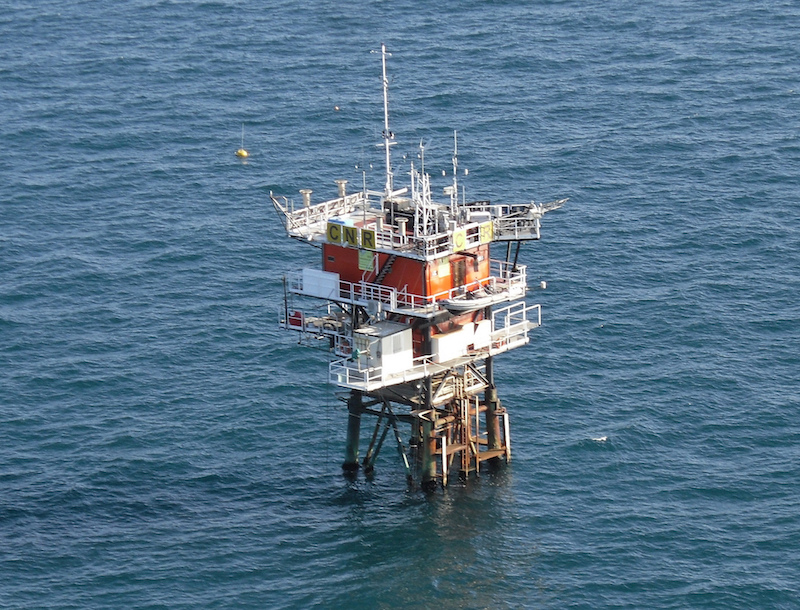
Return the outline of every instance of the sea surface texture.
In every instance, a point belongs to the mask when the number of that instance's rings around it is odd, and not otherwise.
[[[340,1],[5,0],[0,19],[0,608],[443,608],[799,608],[800,593],[800,3],[780,0]],[[288,239],[267,197],[270,190],[299,200],[298,188],[312,188],[316,200],[334,197],[337,177],[382,188],[380,43],[389,48],[390,102],[397,180],[402,182],[421,140],[437,194],[447,184],[455,129],[468,198],[517,203],[570,197],[567,206],[544,217],[542,239],[521,250],[532,287],[527,301],[542,303],[544,322],[528,346],[497,358],[499,396],[511,413],[513,459],[507,468],[429,495],[407,488],[400,459],[387,443],[372,479],[341,476],[347,411],[326,380],[328,353],[298,346],[296,335],[278,330],[283,272],[318,264],[318,250]],[[249,160],[237,159],[243,128]]]

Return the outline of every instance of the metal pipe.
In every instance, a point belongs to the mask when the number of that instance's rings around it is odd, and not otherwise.
[[[521,241],[516,241],[517,245],[514,258],[513,265],[511,272],[511,273],[515,273],[517,270],[517,264],[520,251],[521,247]]]
[[[486,406],[485,418],[486,422],[488,449],[495,450],[501,448],[500,435],[500,424],[497,412],[499,405],[496,388],[494,380],[494,375],[493,356],[488,356],[485,361],[486,369],[486,376],[489,386],[485,392],[484,398]]]
[[[422,426],[422,468],[421,485],[424,491],[434,491],[436,483],[435,481],[436,473],[435,447],[436,441],[433,431],[433,427],[432,422],[423,419]]]
[[[497,397],[497,392],[496,388],[491,387],[486,389],[485,396],[486,410],[485,415],[487,434],[488,450],[494,450],[501,449],[502,445],[500,439],[500,424],[497,412],[500,405],[499,401]]]

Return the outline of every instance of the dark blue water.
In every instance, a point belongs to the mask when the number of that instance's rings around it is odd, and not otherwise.
[[[272,2],[127,0],[120,3],[7,0],[0,18],[0,608],[800,608],[800,197],[800,4],[765,0],[461,2]],[[528,300],[544,304],[544,324],[530,345],[498,359],[500,397],[512,413],[513,462],[506,470],[429,497],[406,488],[401,464],[389,449],[380,456],[374,480],[345,481],[340,472],[347,412],[325,382],[327,355],[299,347],[276,327],[285,269],[316,264],[316,251],[286,239],[267,199],[268,190],[295,197],[298,188],[315,188],[315,197],[333,197],[336,177],[360,184],[360,164],[380,186],[381,93],[379,43],[390,49],[392,127],[401,143],[395,154],[413,153],[421,137],[428,143],[425,162],[434,175],[449,167],[452,130],[457,129],[468,194],[509,203],[570,197],[568,206],[545,217],[542,241],[522,250],[532,283],[549,282]],[[242,122],[251,159],[238,161]]]

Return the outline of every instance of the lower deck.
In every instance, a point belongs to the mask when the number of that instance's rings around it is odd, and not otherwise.
[[[343,388],[370,392],[439,374],[491,356],[498,355],[530,342],[529,332],[541,325],[541,306],[518,302],[492,312],[491,318],[485,322],[488,331],[479,343],[476,332],[471,336],[464,332],[440,335],[441,339],[435,342],[432,353],[413,357],[410,353],[404,362],[398,366],[397,361],[387,358],[358,356],[353,351],[353,332],[346,327],[347,317],[333,314],[307,317],[298,312],[287,313],[281,323],[284,328],[298,331],[308,340],[328,340],[339,357],[329,364],[329,382]],[[448,342],[444,340],[451,337],[455,340]]]

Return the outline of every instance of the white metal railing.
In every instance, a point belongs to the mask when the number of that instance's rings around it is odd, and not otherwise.
[[[458,231],[464,234],[464,242],[456,244],[456,235],[452,229],[429,235],[416,236],[401,233],[397,227],[391,225],[379,227],[375,214],[381,215],[381,200],[378,193],[368,192],[359,192],[305,207],[295,208],[294,204],[284,197],[282,202],[271,193],[270,197],[276,210],[284,217],[284,226],[289,235],[306,239],[325,235],[327,221],[354,213],[358,209],[372,212],[368,221],[365,213],[365,222],[363,227],[376,231],[376,248],[380,250],[396,250],[409,252],[425,258],[434,258],[445,254],[470,248],[487,242],[481,238],[480,223],[471,223],[459,226]]]
[[[435,362],[432,355],[425,355],[413,359],[412,366],[402,371],[387,373],[381,366],[371,367],[366,365],[366,361],[361,359],[341,358],[330,363],[329,368],[329,381],[342,387],[368,391],[422,378],[448,369],[454,362]],[[529,331],[541,325],[541,304],[527,306],[524,302],[518,302],[493,312],[492,319],[491,343],[488,349],[471,351],[465,356],[460,356],[462,363],[477,360],[490,355],[496,355],[526,344],[529,340],[528,335]],[[469,390],[476,391],[485,385],[482,379],[471,371],[467,374]],[[438,399],[446,398],[450,389],[443,388]]]
[[[368,282],[352,282],[341,280],[339,282],[339,298],[345,302],[364,305],[371,301],[375,301],[383,303],[393,310],[398,308],[398,292],[396,288]]]
[[[541,325],[541,304],[528,305],[523,302],[517,302],[496,310],[492,312],[492,324],[491,339],[493,344],[509,344],[527,336],[527,332]],[[350,340],[346,331],[347,323],[344,318],[329,311],[327,315],[309,315],[304,311],[296,309],[288,313],[288,318],[282,315],[279,320],[279,326],[285,329],[334,338],[345,355],[349,353],[348,349]],[[415,359],[415,366],[427,366],[430,356],[423,356]],[[531,320],[530,312],[535,312],[535,318]],[[361,365],[356,363],[357,369]]]
[[[369,196],[365,197],[364,193],[358,192],[352,194],[305,207],[297,208],[285,198],[283,205],[274,195],[270,194],[275,209],[284,216],[284,225],[289,235],[309,239],[316,233],[324,234],[327,221],[353,212],[360,207],[369,206]]]
[[[339,280],[338,295],[331,295],[331,300],[367,306],[370,301],[382,302],[391,311],[405,310],[433,310],[440,302],[450,300],[481,289],[486,289],[488,293],[498,297],[497,301],[518,299],[524,296],[526,288],[526,266],[520,264],[515,267],[506,261],[490,260],[490,276],[473,282],[431,295],[422,295],[411,293],[405,288],[399,290],[395,287],[363,281],[357,282]],[[289,291],[295,294],[310,296],[318,296],[304,290],[302,272],[288,273]]]
[[[476,202],[463,206],[469,216],[477,214],[488,214],[493,220],[493,241],[508,241],[534,239],[540,239],[540,217],[544,213],[539,206],[533,203],[527,204],[491,204],[487,202]]]
[[[348,358],[342,358],[331,362],[329,366],[329,382],[348,388],[369,390],[419,379],[441,371],[443,367],[434,363],[431,356],[421,356],[413,359],[411,367],[399,372],[385,374],[383,367],[364,367],[360,360],[352,360]]]
[[[540,204],[533,202],[526,204],[491,204],[487,201],[475,202],[463,205],[461,209],[465,210],[468,218],[487,215],[494,220],[494,230],[493,241],[507,241],[540,239],[540,220],[545,213],[560,208],[566,203],[567,199],[560,199],[548,203]]]
[[[494,221],[494,237],[496,241],[511,241],[531,239],[540,239],[540,228],[541,224],[538,218],[531,219],[525,218],[501,218]]]
[[[528,342],[528,332],[541,325],[541,305],[537,304],[528,306],[525,302],[518,302],[492,312],[492,325],[490,354],[494,355],[514,348]],[[528,313],[533,311],[537,314],[535,320],[529,319]]]
[[[486,242],[481,242],[479,224],[478,222],[458,228],[465,231],[465,242],[458,247],[454,244],[454,231],[446,231],[430,235],[417,236],[401,233],[398,228],[391,225],[384,225],[383,229],[377,230],[377,223],[366,222],[365,227],[376,231],[376,249],[381,250],[402,251],[414,254],[421,258],[428,259],[471,248]]]
[[[326,307],[325,313],[318,311],[309,312],[303,309],[294,308],[282,310],[279,314],[278,326],[283,329],[295,331],[301,334],[301,341],[310,341],[316,339],[332,340],[334,354],[341,357],[349,357],[352,353],[352,331],[349,317],[342,313],[333,311],[333,306],[329,303]]]
[[[485,365],[476,366],[465,366],[463,379],[453,376],[446,376],[441,383],[434,394],[433,399],[434,404],[441,404],[460,394],[468,395],[472,395],[486,388],[488,383],[485,377]],[[477,357],[484,357],[484,354]]]
[[[490,241],[500,241],[540,239],[540,219],[546,211],[560,207],[567,200],[561,200],[545,204],[491,204],[487,202],[475,202],[459,206],[459,221],[446,213],[446,229],[439,224],[426,225],[425,234],[410,235],[400,231],[400,226],[384,225],[379,220],[383,215],[383,194],[371,191],[361,191],[298,209],[286,197],[278,198],[270,192],[270,197],[276,210],[283,216],[284,225],[289,235],[310,240],[325,235],[326,223],[330,220],[353,214],[360,209],[364,212],[364,227],[376,231],[376,248],[380,250],[403,251],[428,259],[471,248]],[[480,231],[488,221],[492,221],[492,230],[488,235]],[[446,206],[432,204],[431,213],[435,215]],[[403,193],[402,189],[392,195],[396,196]],[[392,199],[409,203],[406,199]],[[431,229],[440,232],[428,234]]]

